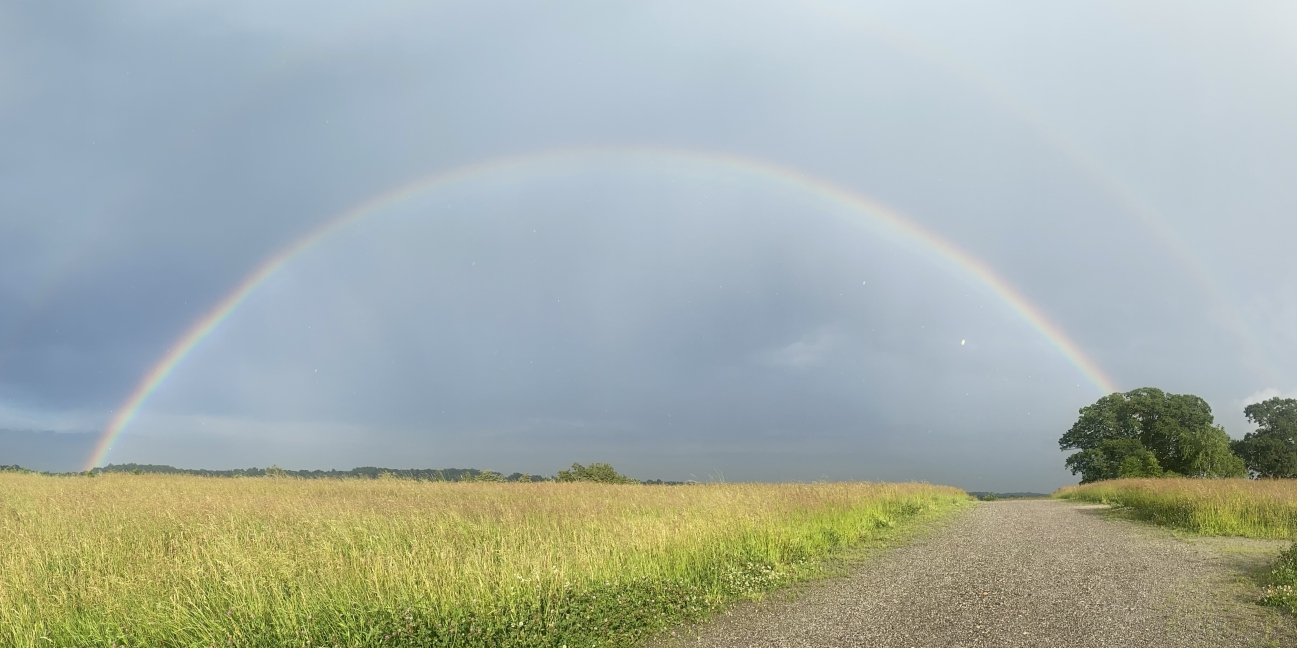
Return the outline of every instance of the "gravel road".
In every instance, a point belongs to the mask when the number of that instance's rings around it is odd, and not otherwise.
[[[1110,519],[1100,508],[1050,500],[1012,500],[980,503],[912,543],[883,553],[844,577],[821,581],[784,600],[741,606],[711,622],[659,640],[664,645],[724,647],[1069,647],[1168,647],[1297,646],[1294,620],[1255,603],[1256,586],[1244,573],[1261,568],[1283,545],[1274,542],[1183,537],[1145,524]]]

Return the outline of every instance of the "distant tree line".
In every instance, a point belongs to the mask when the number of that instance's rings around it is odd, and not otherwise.
[[[1002,499],[1037,499],[1050,497],[1049,493],[1029,492],[1002,492],[980,491],[967,491],[967,494],[978,499],[990,501]]]
[[[1082,409],[1076,423],[1059,440],[1060,448],[1079,450],[1066,458],[1065,465],[1085,483],[1114,478],[1179,476],[1205,478],[1239,477],[1270,478],[1297,478],[1297,399],[1274,398],[1245,407],[1244,414],[1259,427],[1240,440],[1233,440],[1215,423],[1210,406],[1196,395],[1167,393],[1155,388],[1141,388],[1127,392],[1111,394]]]
[[[516,472],[507,476],[492,470],[454,468],[440,469],[397,469],[374,467],[360,467],[347,470],[292,470],[274,467],[225,470],[187,469],[164,465],[127,463],[123,464],[111,464],[82,473],[45,473],[50,474],[94,474],[113,473],[146,474],[181,474],[208,477],[228,478],[243,477],[277,477],[311,479],[400,479],[416,481],[457,482],[586,482],[624,484],[679,485],[687,482],[655,480],[639,481],[619,473],[609,463],[593,463],[587,466],[575,462],[568,470],[560,470],[556,476],[547,477]],[[34,472],[18,466],[0,465],[0,472]]]
[[[356,478],[369,479],[390,478],[423,481],[546,481],[545,477],[520,473],[505,476],[489,470],[455,468],[437,469],[401,469],[374,467],[359,467],[348,470],[293,470],[280,468],[276,466],[227,470],[187,469],[163,465],[127,463],[123,464],[111,464],[93,470],[99,473],[163,474],[181,474],[210,477],[289,477],[307,479],[337,479]]]

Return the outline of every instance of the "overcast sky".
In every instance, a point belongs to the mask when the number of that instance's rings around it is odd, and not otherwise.
[[[1297,389],[1297,6],[1290,3],[1068,2],[474,2],[229,2],[5,3],[0,22],[0,463],[75,470],[135,387],[192,326],[269,259],[349,209],[415,180],[482,163],[477,171],[373,208],[297,254],[204,338],[147,400],[106,460],[197,467],[472,467],[549,474],[573,462],[608,461],[637,478],[754,480],[919,479],[982,490],[1047,490],[1072,482],[1056,440],[1101,392],[1082,370],[966,263],[826,193],[826,186],[883,204],[994,272],[1122,390],[1148,386],[1204,396],[1233,437],[1247,433],[1244,404]]]

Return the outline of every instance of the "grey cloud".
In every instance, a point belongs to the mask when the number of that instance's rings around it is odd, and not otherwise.
[[[835,336],[826,330],[819,330],[807,334],[786,345],[767,350],[759,354],[759,359],[765,363],[779,367],[802,368],[820,364],[833,349],[837,340]]]

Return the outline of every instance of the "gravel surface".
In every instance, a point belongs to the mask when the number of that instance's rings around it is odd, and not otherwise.
[[[1284,545],[1275,542],[1184,537],[1144,524],[1110,519],[1100,507],[1049,500],[984,502],[913,542],[873,558],[848,576],[819,582],[791,597],[738,607],[710,623],[658,639],[667,646],[764,647],[1070,647],[1297,646],[1292,618],[1255,604],[1257,587],[1244,573],[1260,569]]]

